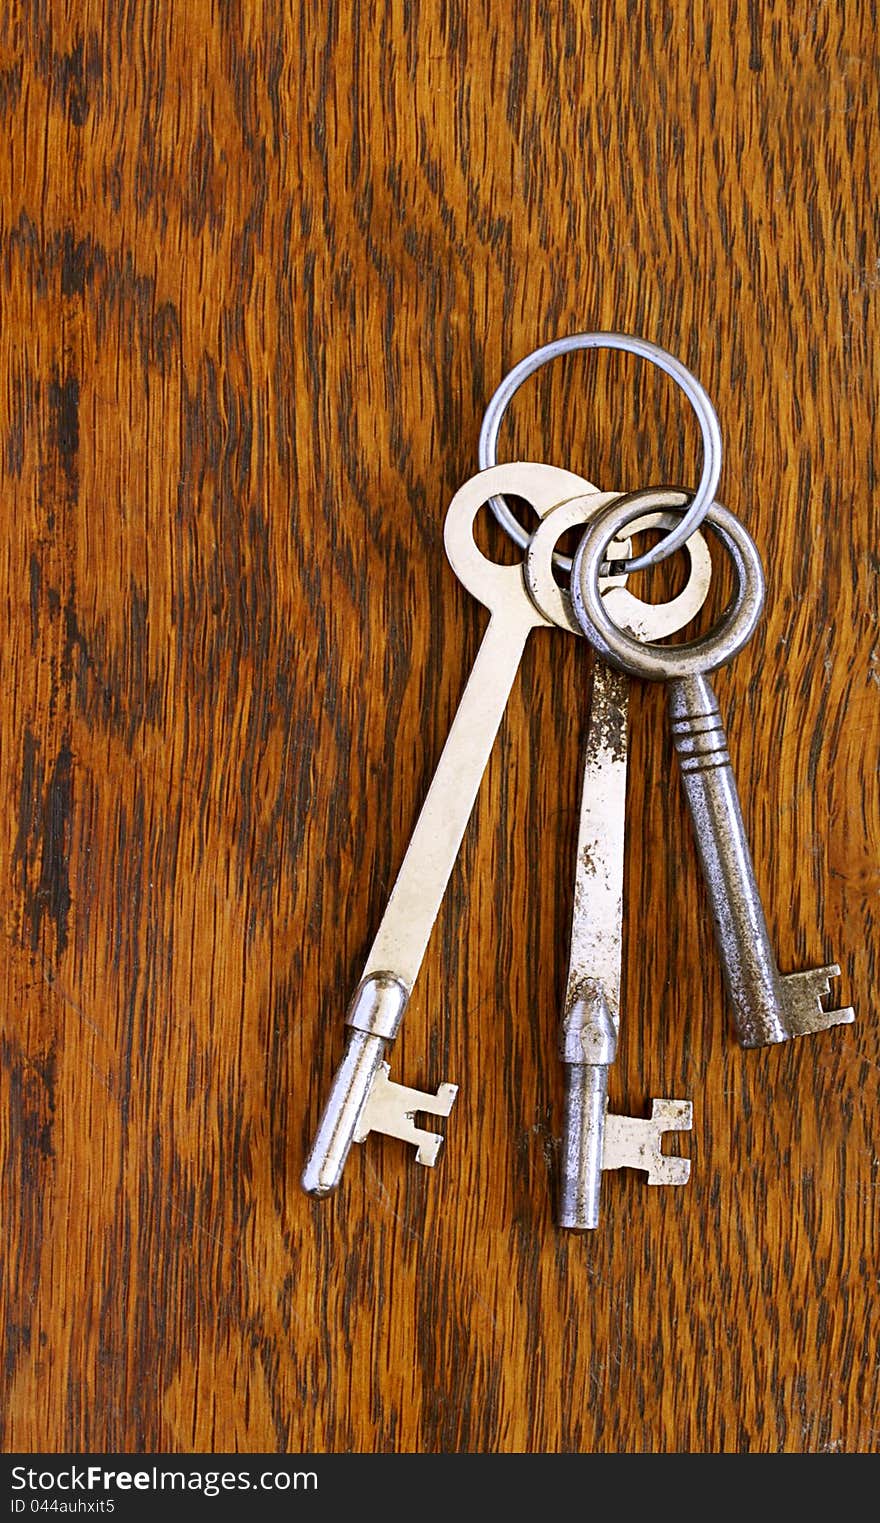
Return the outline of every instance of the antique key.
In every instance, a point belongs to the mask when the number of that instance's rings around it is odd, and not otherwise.
[[[840,970],[838,964],[781,976],[774,955],[758,890],[718,706],[707,674],[730,661],[752,635],[763,606],[764,584],[760,556],[751,538],[735,516],[716,502],[705,516],[732,560],[737,585],[731,602],[713,631],[704,638],[671,648],[640,641],[618,626],[598,591],[598,576],[607,572],[607,546],[641,513],[650,494],[636,492],[612,505],[597,523],[588,527],[572,564],[572,602],[583,630],[600,654],[623,673],[668,683],[673,736],[696,837],[698,853],[709,894],[720,955],[739,1040],[745,1048],[777,1043],[855,1020],[852,1007],[826,1011],[820,1002]]]
[[[650,1119],[608,1114],[608,1070],[615,1057],[619,1032],[623,931],[623,889],[630,677],[596,659],[585,748],[577,849],[569,966],[559,1041],[566,1076],[558,1220],[561,1227],[583,1231],[598,1226],[602,1171],[628,1167],[647,1171],[649,1184],[686,1184],[690,1173],[689,1159],[662,1154],[663,1132],[691,1130],[691,1102],[654,1099]],[[620,585],[604,593],[611,618],[640,638],[658,640],[686,626],[704,604],[711,578],[711,561],[705,539],[697,532],[686,542],[691,561],[689,581],[677,598],[665,604],[645,604]],[[559,507],[536,529],[525,562],[525,578],[533,599],[545,615],[582,632],[569,597],[552,575],[552,556],[559,539],[569,529],[587,524],[595,515],[593,498],[577,498]],[[686,506],[688,493],[660,489],[643,495],[643,507],[655,510]],[[649,511],[628,526],[628,537],[651,528],[675,528],[679,519],[663,511]],[[620,494],[606,494],[609,504]]]
[[[531,629],[552,625],[531,600],[524,585],[522,566],[491,563],[478,548],[472,535],[475,516],[493,493],[505,492],[526,498],[543,518],[563,500],[594,491],[588,481],[556,467],[528,463],[498,466],[471,479],[457,492],[447,512],[444,533],[447,555],[461,583],[491,611],[488,625],[346,1019],[352,1029],[302,1175],[302,1188],[318,1197],[336,1188],[353,1141],[362,1141],[374,1130],[408,1140],[417,1147],[417,1162],[434,1165],[443,1139],[414,1125],[417,1112],[448,1116],[458,1087],[445,1083],[434,1095],[399,1086],[390,1080],[385,1051],[399,1030]]]

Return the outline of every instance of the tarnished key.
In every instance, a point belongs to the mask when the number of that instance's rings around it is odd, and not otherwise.
[[[457,1086],[443,1085],[435,1096],[396,1085],[389,1079],[385,1051],[399,1030],[531,629],[552,625],[531,600],[524,585],[522,566],[489,562],[474,542],[473,523],[480,509],[494,493],[508,493],[528,500],[543,519],[561,501],[593,491],[590,484],[572,473],[542,464],[512,463],[486,470],[463,485],[448,508],[444,531],[447,555],[460,582],[491,611],[489,623],[346,1019],[351,1030],[346,1053],[336,1073],[302,1177],[302,1188],[316,1196],[325,1196],[337,1186],[353,1140],[363,1141],[371,1129],[408,1139],[418,1147],[417,1161],[433,1165],[438,1149],[424,1140],[433,1135],[416,1129],[413,1117],[420,1112],[449,1115]]]
[[[595,662],[585,751],[577,848],[569,966],[560,1032],[560,1053],[566,1073],[558,1224],[576,1231],[598,1226],[602,1171],[627,1167],[646,1170],[649,1184],[684,1184],[690,1176],[690,1160],[662,1154],[662,1138],[665,1131],[691,1130],[692,1110],[689,1101],[654,1100],[650,1119],[608,1114],[608,1071],[616,1055],[620,1018],[629,677],[599,660]],[[686,542],[692,564],[686,588],[671,602],[655,605],[642,602],[620,585],[603,593],[609,615],[640,638],[658,640],[683,628],[702,608],[710,584],[711,562],[705,540],[697,533]],[[525,574],[530,593],[543,614],[582,633],[569,596],[554,580],[551,555],[566,530],[587,524],[596,513],[593,499],[581,498],[562,505],[536,530],[526,556]],[[686,493],[658,490],[643,496],[646,513],[628,526],[628,536],[654,527],[670,528],[678,519],[661,510],[686,505]],[[609,506],[620,494],[605,494]]]
[[[708,674],[729,661],[752,635],[763,605],[764,583],[759,553],[747,532],[731,512],[714,503],[706,518],[732,559],[737,583],[733,599],[715,629],[706,637],[675,648],[640,642],[621,629],[612,617],[599,583],[609,544],[642,511],[646,494],[636,493],[609,508],[598,525],[588,527],[575,558],[572,574],[572,598],[582,628],[603,657],[629,675],[668,682],[674,741],[696,837],[698,853],[710,898],[720,955],[739,1040],[746,1048],[777,1043],[855,1020],[852,1007],[826,1011],[820,1002],[840,970],[837,964],[783,976],[779,972],[757,886],[724,731]]]

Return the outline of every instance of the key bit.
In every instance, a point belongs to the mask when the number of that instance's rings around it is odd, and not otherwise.
[[[436,1163],[443,1140],[442,1135],[421,1130],[415,1126],[414,1117],[417,1112],[449,1116],[459,1087],[444,1082],[434,1095],[391,1082],[385,1053],[398,1032],[409,998],[409,989],[392,973],[378,972],[363,979],[353,997],[345,1021],[351,1029],[345,1055],[336,1073],[302,1177],[303,1190],[318,1198],[326,1196],[336,1187],[353,1141],[363,1142],[373,1130],[396,1137],[417,1147],[417,1162],[431,1166]]]
[[[791,1034],[797,1036],[823,1031],[835,1026],[854,1023],[855,1012],[853,1007],[826,1010],[821,1002],[830,992],[830,980],[840,976],[840,965],[832,964],[820,968],[780,976],[781,991],[785,1007],[786,1023]]]
[[[646,1171],[648,1185],[683,1185],[689,1180],[691,1163],[688,1158],[663,1155],[662,1138],[665,1132],[684,1132],[692,1130],[692,1105],[689,1101],[653,1099],[651,1118],[637,1118],[612,1114],[606,1115],[602,1171],[630,1168]]]
[[[354,1142],[363,1142],[371,1132],[378,1132],[409,1143],[417,1148],[416,1163],[432,1167],[436,1164],[444,1139],[442,1134],[425,1131],[415,1125],[416,1112],[448,1118],[457,1097],[459,1086],[449,1083],[440,1084],[436,1093],[425,1092],[396,1083],[389,1078],[390,1066],[383,1061],[377,1070],[369,1095],[354,1132]]]

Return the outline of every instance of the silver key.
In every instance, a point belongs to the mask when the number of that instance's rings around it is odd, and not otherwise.
[[[616,1054],[620,1020],[625,813],[627,777],[629,677],[596,660],[584,761],[577,850],[569,967],[560,1033],[560,1052],[566,1074],[558,1224],[576,1231],[598,1226],[602,1171],[626,1167],[647,1170],[649,1184],[684,1184],[689,1177],[690,1160],[662,1154],[663,1132],[691,1129],[692,1113],[689,1101],[654,1100],[650,1119],[608,1115],[608,1072]],[[684,627],[702,607],[710,584],[711,562],[704,538],[697,533],[687,541],[692,566],[684,592],[667,604],[645,604],[619,585],[604,592],[604,601],[615,622],[642,638],[660,639]],[[558,508],[537,530],[527,553],[525,573],[531,595],[543,613],[581,633],[569,596],[557,585],[552,572],[552,555],[562,533],[587,523],[595,512],[591,499],[577,499]],[[687,494],[659,489],[645,496],[645,509],[660,510],[687,504]],[[650,511],[628,526],[630,536],[653,527],[669,528],[675,521],[666,511]],[[605,494],[609,506],[620,494]]]
[[[764,584],[760,556],[750,536],[732,513],[715,503],[706,518],[732,559],[736,578],[735,595],[715,629],[704,638],[673,649],[637,641],[616,625],[598,582],[609,540],[641,512],[645,494],[638,493],[612,507],[597,526],[588,529],[575,558],[572,576],[572,599],[582,627],[601,655],[627,674],[668,682],[673,736],[696,837],[698,853],[710,898],[720,956],[739,1040],[745,1048],[777,1043],[855,1020],[853,1008],[824,1010],[821,999],[840,970],[837,964],[783,976],[779,972],[757,886],[724,731],[708,674],[729,661],[751,636],[763,606]]]
[[[302,1175],[302,1186],[310,1195],[325,1196],[337,1186],[353,1141],[362,1141],[371,1129],[407,1139],[418,1147],[417,1161],[433,1165],[439,1149],[425,1143],[430,1134],[415,1129],[414,1117],[419,1111],[448,1116],[458,1091],[454,1085],[443,1085],[434,1096],[394,1084],[389,1078],[385,1051],[399,1030],[461,843],[530,631],[553,623],[536,608],[525,587],[521,565],[500,565],[488,560],[474,542],[473,525],[480,508],[497,492],[528,499],[542,519],[564,500],[594,491],[589,482],[567,471],[540,464],[512,463],[486,470],[463,485],[448,508],[444,531],[447,555],[460,582],[490,610],[490,620],[346,1019],[351,1032]]]

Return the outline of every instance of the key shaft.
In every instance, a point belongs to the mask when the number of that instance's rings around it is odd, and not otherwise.
[[[528,634],[540,621],[522,598],[492,614],[451,726],[435,772],[365,964],[364,976],[390,968],[410,991],[415,983],[477,796],[521,660]]]
[[[345,1021],[353,1028],[342,1063],[337,1069],[300,1182],[305,1192],[321,1198],[337,1187],[357,1132],[360,1121],[385,1057],[387,1043],[397,1036],[473,807],[530,630],[543,621],[524,596],[492,614],[364,969]],[[384,1023],[375,1014],[379,1006],[394,1012]],[[434,1163],[437,1159],[420,1150],[417,1161]]]
[[[585,746],[577,846],[569,966],[560,1034],[560,1056],[566,1068],[558,1219],[560,1227],[580,1231],[598,1227],[610,1065],[615,1061],[620,1014],[626,790],[627,782],[629,679],[598,660],[594,665],[591,704]]]
[[[598,1227],[608,1099],[609,1069],[616,1056],[617,1038],[616,1026],[600,986],[594,985],[577,995],[563,1016],[561,1048],[565,1079],[558,1221],[561,1227],[577,1232]]]
[[[330,1091],[301,1178],[302,1190],[318,1199],[327,1196],[338,1186],[361,1117],[367,1104],[373,1084],[383,1064],[386,1048],[386,1042],[380,1037],[353,1030],[349,1037],[343,1058],[335,1073]]]

